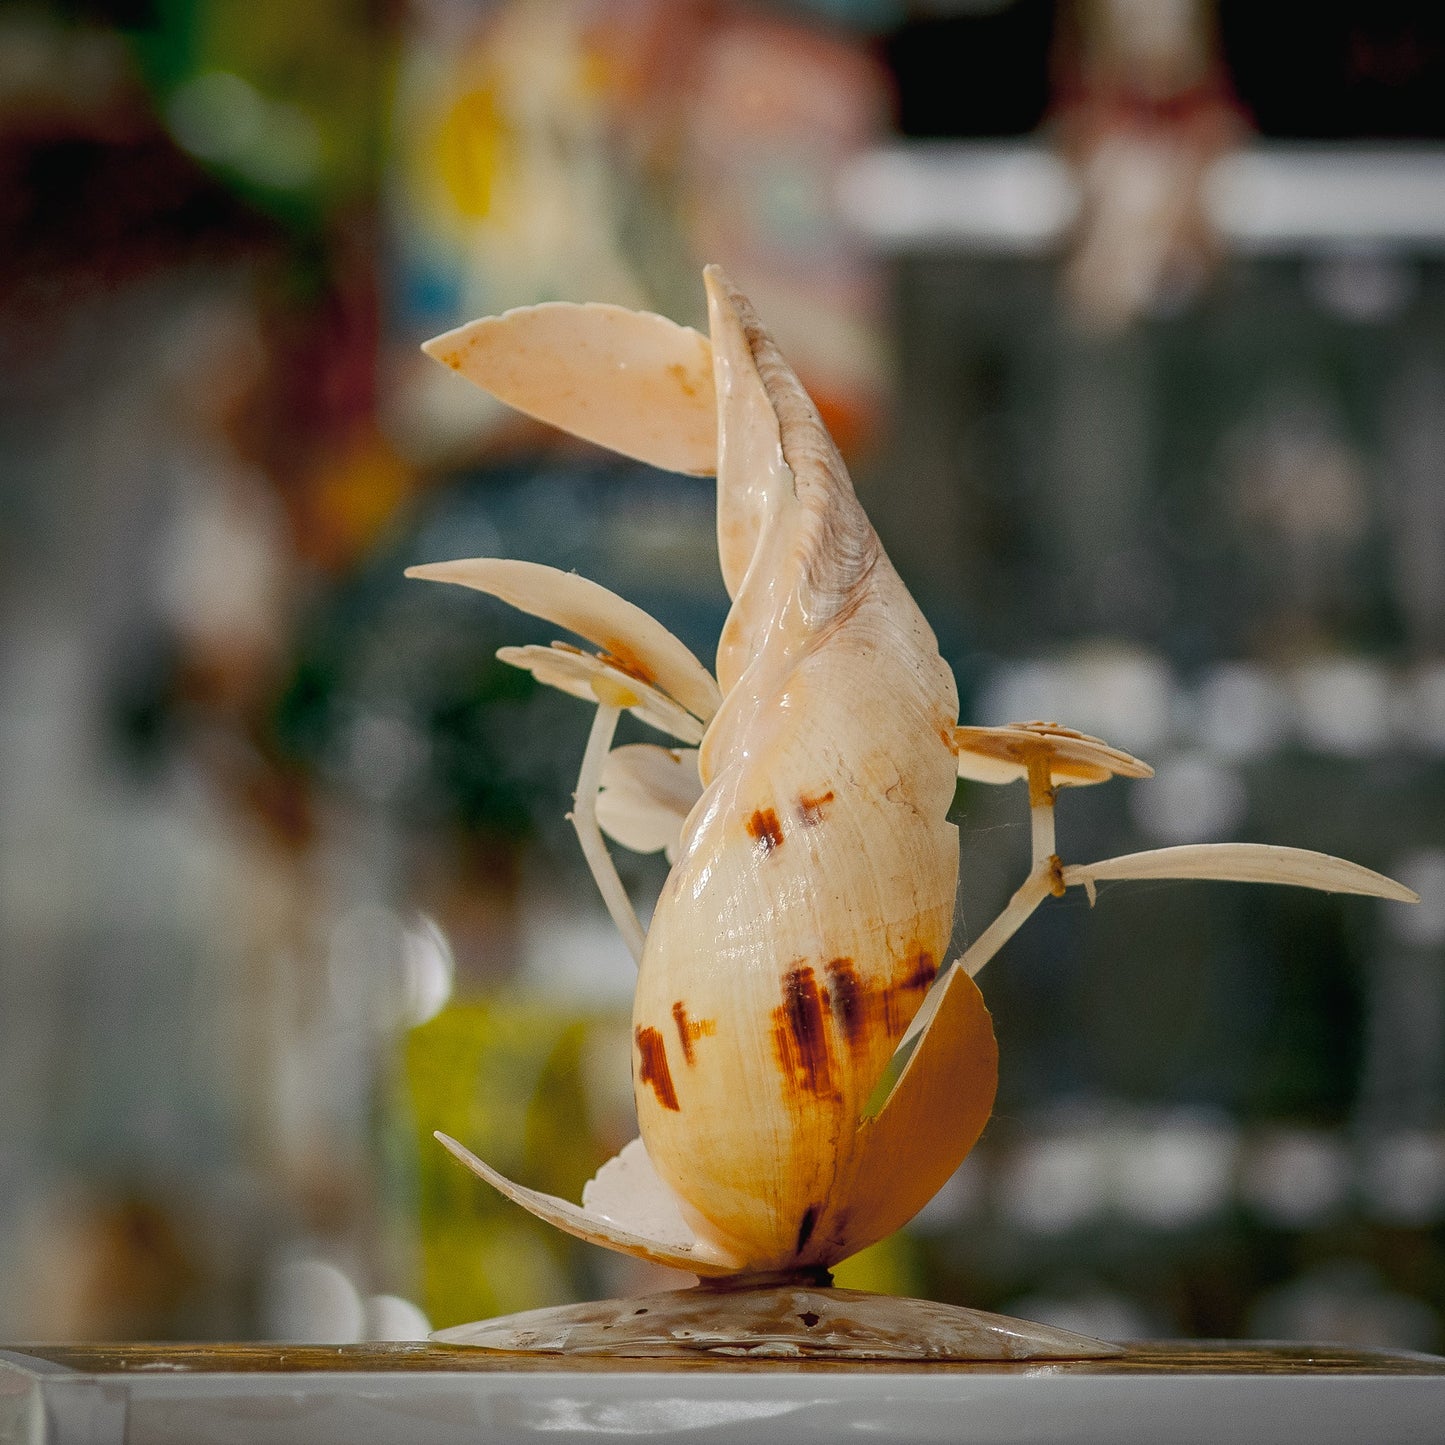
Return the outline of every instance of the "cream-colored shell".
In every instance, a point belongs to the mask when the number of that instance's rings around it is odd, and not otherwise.
[[[931,631],[884,553],[812,404],[740,296],[708,273],[716,387],[722,405],[718,515],[735,595],[717,661],[725,698],[702,743],[703,798],[692,813],[647,936],[634,1007],[636,1101],[643,1137],[658,1173],[690,1207],[699,1229],[761,1267],[833,1260],[863,1244],[845,1200],[863,1106],[943,962],[950,935],[958,868],[957,830],[946,820],[955,785],[956,688]]]

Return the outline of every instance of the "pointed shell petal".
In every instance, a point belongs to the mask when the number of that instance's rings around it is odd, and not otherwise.
[[[599,825],[611,838],[634,851],[644,853],[664,850],[671,861],[684,823],[702,792],[695,749],[668,749],[648,744],[632,744],[611,750],[604,764],[596,807]]]
[[[592,1209],[577,1206],[556,1197],[517,1184],[503,1176],[454,1139],[439,1132],[434,1137],[468,1169],[521,1207],[565,1232],[605,1248],[699,1275],[717,1275],[735,1272],[738,1263],[712,1243],[700,1240],[688,1230],[688,1238],[655,1238]],[[640,1213],[644,1218],[660,1221],[662,1217],[653,1198]],[[604,1197],[616,1208],[615,1191],[604,1190]]]
[[[717,430],[710,343],[705,336],[660,316],[605,304],[546,303],[475,321],[425,342],[424,351],[514,408],[582,438],[666,470],[709,476],[716,470]]]
[[[511,559],[475,558],[408,567],[407,577],[454,583],[493,595],[515,607],[564,627],[598,646],[627,676],[660,688],[704,722],[711,718],[721,700],[716,682],[688,648],[647,613],[591,580],[549,566]]]
[[[998,1054],[991,1019],[978,987],[961,968],[954,968],[942,986],[942,998],[879,1114],[859,1124],[852,1188],[846,1192],[845,1255],[883,1238],[911,1219],[949,1178],[976,1143],[990,1116],[997,1084]]]
[[[729,596],[735,599],[758,550],[759,535],[766,521],[793,492],[793,474],[783,456],[778,416],[752,356],[752,348],[732,290],[718,267],[710,266],[705,271],[713,349],[715,389],[718,401],[717,446],[718,505],[717,524],[720,566]]]
[[[589,702],[598,702],[598,683],[610,689],[609,698],[631,695],[637,700],[626,709],[642,721],[681,742],[694,744],[702,740],[704,725],[661,691],[635,678],[605,660],[556,641],[550,647],[539,645],[511,646],[498,649],[499,660],[532,673],[537,681]]]
[[[1363,866],[1315,851],[1266,844],[1232,843],[1176,846],[1126,855],[1089,864],[1065,866],[1062,877],[1067,885],[1126,879],[1193,879],[1294,885],[1332,892],[1375,896],[1405,902],[1418,902],[1418,895],[1408,888]]]

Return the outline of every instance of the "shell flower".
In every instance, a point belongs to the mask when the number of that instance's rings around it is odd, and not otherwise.
[[[631,1068],[641,1136],[606,1163],[574,1204],[509,1181],[452,1139],[442,1142],[481,1177],[531,1212],[591,1242],[704,1276],[820,1271],[893,1232],[927,1202],[977,1142],[992,1109],[998,1062],[991,1021],[973,976],[1048,895],[1108,878],[1176,876],[1268,879],[1403,897],[1409,892],[1363,869],[1315,854],[1241,846],[1171,849],[1083,866],[1064,865],[1054,850],[1056,790],[1151,771],[1126,753],[1053,723],[960,729],[956,686],[931,631],[885,554],[813,404],[742,295],[712,266],[705,272],[711,336],[615,306],[548,304],[474,322],[427,344],[430,354],[527,414],[662,468],[717,476],[718,557],[731,606],[716,652],[716,677],[653,618],[587,579],[518,560],[472,559],[411,568],[408,575],[470,586],[548,620],[589,644],[501,649],[499,657],[596,706],[571,817],[602,896],[638,961]],[[1035,865],[1012,902],[951,969],[946,966],[959,864],[957,829],[946,820],[958,775],[996,782],[1028,779]],[[631,849],[666,852],[672,866],[645,933],[614,869],[603,834]],[[611,745],[625,709],[681,746]],[[901,1070],[876,1111],[869,1099],[901,1058]]]
[[[1152,767],[1097,738],[1051,722],[1033,721],[990,727],[957,727],[954,732],[959,777],[996,784],[1034,777],[1037,786],[1057,787],[1100,783],[1114,776],[1145,778],[1152,776]],[[1047,766],[1047,777],[1041,776],[1041,765]]]

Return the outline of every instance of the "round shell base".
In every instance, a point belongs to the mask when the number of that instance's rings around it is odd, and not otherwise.
[[[832,1287],[813,1278],[780,1282],[775,1278],[764,1282],[703,1284],[683,1290],[530,1311],[441,1330],[431,1336],[436,1342],[502,1351],[631,1358],[697,1358],[701,1356],[883,1361],[1084,1359],[1122,1354],[1122,1347],[1074,1333],[967,1308]]]

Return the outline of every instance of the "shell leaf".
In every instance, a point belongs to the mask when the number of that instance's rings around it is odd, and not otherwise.
[[[516,309],[469,323],[426,342],[422,350],[505,403],[537,419],[622,454],[669,471],[711,476],[716,471],[717,427],[710,343],[702,334],[657,315],[599,303],[578,304],[555,302]]]
[[[459,584],[493,595],[515,607],[566,628],[597,646],[626,674],[662,690],[705,723],[718,709],[721,697],[715,680],[685,645],[646,612],[589,579],[545,565],[512,559],[474,558],[409,567],[406,577]]]
[[[1312,850],[1263,844],[1229,843],[1184,845],[1120,856],[1090,864],[1065,866],[1063,880],[1068,885],[1127,879],[1193,879],[1294,885],[1330,892],[1374,896],[1405,902],[1418,902],[1418,895],[1405,886],[1360,865]]]

